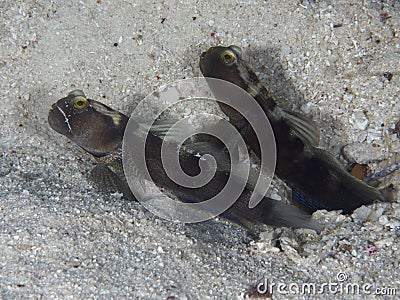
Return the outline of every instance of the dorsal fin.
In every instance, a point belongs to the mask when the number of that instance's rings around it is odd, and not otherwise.
[[[303,142],[309,145],[314,146],[318,146],[319,142],[319,130],[313,121],[299,113],[286,110],[282,110],[282,114],[285,119],[294,131]]]

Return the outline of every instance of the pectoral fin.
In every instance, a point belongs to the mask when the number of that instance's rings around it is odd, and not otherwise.
[[[293,130],[303,142],[312,146],[318,146],[319,142],[319,130],[313,121],[299,113],[285,110],[282,112],[283,116],[288,123],[292,128]]]
[[[121,179],[105,164],[100,161],[92,171],[91,170],[90,178],[99,191],[115,193],[116,192],[122,193],[125,197],[129,199],[136,200],[129,188],[128,183]]]

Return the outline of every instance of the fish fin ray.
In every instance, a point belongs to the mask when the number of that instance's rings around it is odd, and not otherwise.
[[[135,198],[129,188],[128,184],[123,180],[115,173],[105,164],[100,161],[92,170],[90,174],[90,180],[92,181],[99,191],[104,192],[118,192],[123,194],[125,198],[131,199],[135,199]]]
[[[283,116],[287,121],[291,127],[302,140],[304,142],[312,146],[318,146],[319,142],[320,135],[319,130],[314,122],[307,117],[299,113],[287,110],[283,110]]]
[[[316,220],[312,219],[311,215],[303,210],[301,208],[278,201],[272,199],[268,199],[269,202],[271,202],[272,210],[270,214],[269,219],[276,224],[282,224],[282,225],[294,228],[309,228],[314,230],[318,233],[320,233],[322,229],[320,224]]]
[[[246,202],[238,200],[232,207],[231,212],[240,218],[248,219],[250,221],[273,226],[277,227],[306,228],[312,229],[319,233],[322,229],[316,220],[312,219],[312,215],[298,207],[284,203],[284,202],[275,200],[267,197],[264,197],[262,201],[255,207],[251,209],[248,206]]]
[[[176,123],[180,120],[172,119],[165,119],[161,120],[156,120],[152,125],[149,132],[161,138],[164,138],[167,134],[177,141],[180,141],[179,138],[184,135],[180,132],[176,130],[171,129],[175,123]]]

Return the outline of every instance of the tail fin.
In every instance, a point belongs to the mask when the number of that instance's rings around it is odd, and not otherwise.
[[[320,225],[316,221],[311,218],[311,215],[300,208],[295,206],[289,205],[280,201],[277,201],[269,198],[265,198],[260,204],[261,205],[260,210],[265,211],[260,219],[264,223],[276,226],[285,226],[295,228],[309,228],[314,230],[319,233],[320,233],[322,229]],[[265,210],[266,206],[270,208],[270,210]]]
[[[243,224],[244,219],[253,222],[269,225],[276,227],[308,228],[312,229],[319,233],[322,229],[320,225],[316,221],[312,219],[310,214],[298,207],[286,204],[280,201],[274,200],[270,198],[264,197],[262,201],[254,208],[249,208],[247,199],[240,198],[234,205],[223,214],[224,217],[229,219],[238,223],[238,221]]]

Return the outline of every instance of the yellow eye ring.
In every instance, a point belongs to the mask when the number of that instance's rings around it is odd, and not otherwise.
[[[228,51],[224,51],[221,55],[221,57],[224,63],[228,65],[233,63],[235,60],[235,55],[232,51],[226,50]]]
[[[86,107],[87,105],[87,99],[82,97],[77,97],[76,99],[75,97],[74,103],[74,107],[78,109],[82,109]]]

